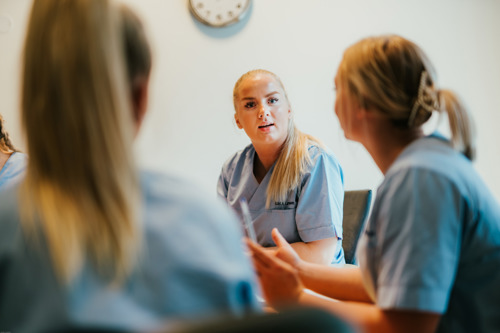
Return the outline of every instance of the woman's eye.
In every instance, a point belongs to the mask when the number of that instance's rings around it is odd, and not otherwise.
[[[248,102],[245,104],[245,108],[251,108],[255,107],[255,102]]]
[[[271,104],[276,104],[274,103],[278,102],[278,98],[273,97],[271,98],[270,98],[268,102]]]

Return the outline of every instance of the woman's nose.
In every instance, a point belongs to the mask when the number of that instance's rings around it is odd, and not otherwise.
[[[260,120],[261,119],[262,119],[270,115],[269,109],[264,105],[260,108],[258,116]]]

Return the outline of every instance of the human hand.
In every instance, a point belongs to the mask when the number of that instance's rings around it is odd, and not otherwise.
[[[275,255],[279,258],[292,266],[293,268],[298,269],[298,268],[302,261],[297,253],[281,234],[277,228],[273,228],[272,233],[272,238],[276,245]]]
[[[245,241],[252,254],[252,259],[260,281],[264,296],[268,304],[276,308],[293,305],[298,302],[303,290],[303,286],[301,282],[296,269],[291,265],[281,259],[258,244],[246,238]]]

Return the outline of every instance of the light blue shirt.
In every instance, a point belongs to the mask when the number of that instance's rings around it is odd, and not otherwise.
[[[15,152],[10,155],[3,167],[0,171],[0,191],[14,185],[21,180],[24,176],[26,166],[27,162],[27,155],[19,152]]]
[[[0,194],[0,331],[20,333],[27,332],[50,332],[77,325],[92,326],[130,331],[147,331],[180,320],[195,321],[218,315],[242,315],[249,311],[261,311],[255,296],[257,288],[252,267],[248,257],[244,255],[241,240],[242,235],[237,218],[224,203],[185,181],[149,172],[142,174],[144,239],[144,253],[135,272],[118,288],[110,288],[100,280],[91,267],[87,265],[71,286],[62,286],[56,279],[45,246],[36,247],[26,238],[21,229],[18,212],[19,206],[15,187]]]
[[[453,149],[445,139],[436,134],[413,142],[403,151],[386,173],[385,179],[379,188],[370,219],[360,243],[359,260],[368,292],[372,291],[377,305],[383,309],[413,310],[437,313],[442,315],[437,332],[500,332],[500,210],[499,205],[468,159]]]
[[[267,189],[274,168],[274,164],[259,185],[253,173],[255,153],[255,148],[251,145],[233,155],[224,165],[218,181],[217,190],[218,194],[242,217],[240,199],[244,197],[248,202],[250,212],[258,242],[264,247],[275,246],[271,236],[271,230],[276,226],[288,242],[309,242],[332,237],[338,237],[337,246],[333,263],[345,263],[343,250],[341,245],[344,189],[343,184],[343,173],[340,164],[331,151],[314,146],[308,148],[312,162],[302,179],[299,188],[290,191],[287,199],[283,202],[271,202],[270,208],[266,210]]]

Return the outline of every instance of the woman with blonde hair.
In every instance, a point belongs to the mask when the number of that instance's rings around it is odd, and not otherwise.
[[[346,138],[360,142],[367,149],[385,177],[377,192],[371,215],[359,245],[359,268],[338,268],[315,265],[302,261],[276,229],[272,232],[279,249],[274,257],[254,243],[249,242],[267,300],[276,308],[297,303],[323,307],[348,320],[364,332],[494,332],[500,328],[500,206],[472,166],[475,150],[472,121],[462,103],[454,93],[437,86],[433,67],[421,49],[414,43],[399,36],[390,35],[363,39],[346,49],[335,79],[337,93],[335,109]],[[447,113],[451,132],[451,140],[437,133],[425,136],[421,127],[434,112]],[[322,297],[304,292],[304,287],[326,296]]]
[[[228,159],[222,169],[217,188],[219,195],[225,199],[232,208],[242,215],[240,204],[242,199],[248,201],[249,210],[258,242],[265,247],[275,246],[271,236],[272,227],[278,227],[302,258],[308,261],[325,264],[341,264],[345,262],[341,242],[342,237],[343,187],[343,175],[341,167],[335,156],[315,138],[300,131],[296,128],[290,104],[282,82],[274,73],[261,69],[251,71],[241,76],[234,86],[233,97],[235,112],[234,116],[237,126],[245,131],[252,143]]]
[[[19,182],[24,175],[27,160],[27,156],[19,151],[14,147],[4,126],[4,119],[0,113],[0,191]]]
[[[254,277],[249,261],[242,252],[238,222],[227,208],[184,181],[155,173],[137,171],[132,157],[132,143],[146,111],[148,84],[151,61],[150,48],[140,21],[130,9],[107,0],[34,0],[24,47],[22,97],[22,120],[30,156],[25,181],[0,195],[0,327],[5,332],[51,332],[78,327],[96,327],[140,331],[159,328],[172,320],[193,320],[223,314],[238,315],[258,307],[254,295]]]

